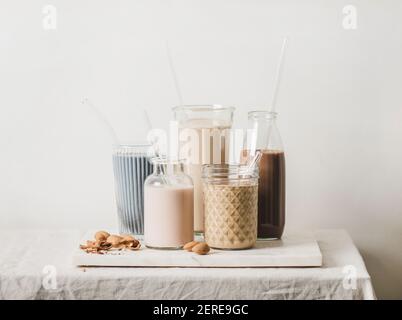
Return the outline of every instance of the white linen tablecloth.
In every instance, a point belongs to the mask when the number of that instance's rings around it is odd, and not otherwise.
[[[370,277],[359,253],[348,234],[342,230],[318,230],[315,234],[323,255],[323,267],[318,268],[165,268],[80,268],[72,265],[71,254],[78,245],[84,232],[67,230],[62,231],[26,230],[2,230],[3,241],[0,251],[0,299],[376,299]]]

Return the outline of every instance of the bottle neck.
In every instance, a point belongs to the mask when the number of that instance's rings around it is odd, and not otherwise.
[[[263,111],[255,111],[249,113],[248,117],[249,123],[249,129],[251,129],[251,141],[248,143],[251,150],[255,149],[258,150],[262,150],[283,151],[283,143],[276,124],[277,113],[273,112]]]
[[[153,161],[153,174],[156,175],[173,175],[184,174],[184,164],[181,162],[171,162],[157,161]]]

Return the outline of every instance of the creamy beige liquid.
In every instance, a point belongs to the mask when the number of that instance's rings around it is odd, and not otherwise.
[[[245,185],[218,184],[204,183],[205,207],[205,231],[204,233],[205,239],[209,246],[220,249],[246,249],[251,247],[255,244],[257,236],[258,189],[258,184],[256,183]]]
[[[183,186],[173,186],[166,185],[162,186],[145,186],[144,197],[144,228],[145,244],[150,247],[157,248],[180,248],[185,244],[193,240],[194,235],[193,222],[193,210],[194,206],[193,199],[193,187]]]
[[[189,162],[186,166],[186,173],[190,175],[193,180],[194,188],[194,230],[197,232],[204,232],[204,213],[203,196],[201,174],[203,164],[223,164],[226,160],[226,150],[228,143],[226,136],[231,125],[214,120],[194,119],[181,124],[179,129],[180,139],[180,158]],[[191,142],[194,137],[198,137],[198,143]]]

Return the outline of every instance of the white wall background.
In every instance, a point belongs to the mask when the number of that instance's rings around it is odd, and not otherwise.
[[[236,126],[244,126],[248,110],[266,106],[270,100],[275,68],[283,34],[291,37],[278,104],[280,128],[287,150],[287,223],[289,228],[346,228],[352,236],[364,257],[380,298],[402,298],[402,199],[401,194],[402,164],[402,102],[401,91],[402,69],[402,3],[398,1],[331,1],[185,0],[136,1],[0,0],[0,227],[5,228],[110,228],[116,226],[109,135],[91,111],[79,102],[84,96],[89,97],[113,123],[122,139],[128,140],[138,135],[140,108],[147,108],[155,125],[165,127],[172,114],[170,108],[178,103],[166,58],[165,41],[169,41],[185,103],[215,103],[237,106]],[[357,30],[344,30],[342,8],[349,3],[355,5],[357,10]],[[42,9],[47,3],[57,7],[57,30],[44,30]]]

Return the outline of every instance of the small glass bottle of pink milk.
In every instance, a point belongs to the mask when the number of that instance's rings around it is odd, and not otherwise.
[[[144,235],[145,245],[150,248],[159,249],[180,249],[187,243],[194,240],[194,188],[192,178],[184,172],[184,162],[179,160],[171,160],[167,158],[158,157],[152,159],[153,169],[153,173],[146,179],[144,189]]]

